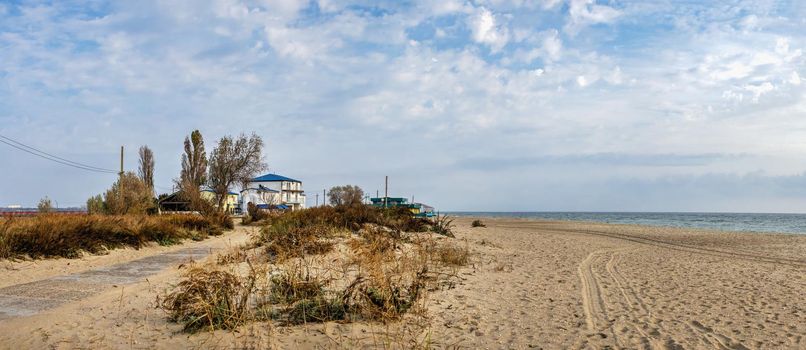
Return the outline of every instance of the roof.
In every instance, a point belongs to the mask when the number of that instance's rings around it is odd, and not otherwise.
[[[202,189],[201,192],[208,192],[215,193],[215,191],[211,189]],[[231,191],[229,191],[228,194],[231,195],[238,195],[238,193]]]
[[[242,190],[242,192],[253,190],[252,191],[266,192],[279,193],[280,191],[265,187],[266,186],[261,185],[260,184],[258,188],[255,188],[253,187]]]
[[[275,174],[266,174],[259,177],[252,179],[252,181],[259,182],[273,182],[282,181],[297,182],[301,183],[301,181]]]
[[[272,208],[284,210],[288,209],[289,208],[285,205],[280,204],[280,205],[259,204],[258,204],[257,203],[256,208],[261,209],[272,209]]]

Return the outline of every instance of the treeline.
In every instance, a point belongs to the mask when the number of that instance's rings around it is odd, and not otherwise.
[[[262,155],[264,144],[262,138],[254,133],[248,136],[243,134],[236,137],[225,136],[218,140],[214,148],[208,155],[205,150],[204,138],[199,130],[195,130],[184,139],[184,151],[181,157],[181,170],[179,176],[174,179],[174,185],[182,199],[188,202],[191,210],[196,211],[204,215],[226,216],[224,204],[229,189],[237,184],[245,184],[259,172],[267,168]],[[86,204],[89,214],[124,215],[133,215],[152,214],[158,211],[159,200],[171,194],[155,196],[154,179],[155,156],[152,150],[146,145],[139,148],[138,172],[127,172],[121,175],[105,193],[93,196],[88,199]],[[202,197],[201,190],[206,185],[213,193],[212,200]]]

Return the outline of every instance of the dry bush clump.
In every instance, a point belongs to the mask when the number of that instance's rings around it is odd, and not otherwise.
[[[285,271],[271,278],[270,296],[271,302],[275,303],[290,304],[300,300],[309,299],[320,297],[324,294],[324,288],[326,283],[316,276],[309,273]]]
[[[445,266],[463,266],[469,264],[470,252],[467,243],[463,246],[453,243],[442,243],[444,244],[439,244],[434,248],[433,253],[436,259]]]
[[[313,322],[337,321],[342,322],[365,321],[386,323],[399,320],[405,315],[422,316],[427,293],[447,285],[455,285],[444,281],[457,278],[456,267],[469,263],[468,245],[461,246],[426,231],[433,231],[432,222],[414,218],[408,210],[385,210],[364,206],[323,207],[291,212],[269,218],[251,247],[256,257],[265,259],[259,276],[253,276],[256,270],[249,261],[238,254],[226,253],[219,256],[218,263],[230,266],[244,276],[244,264],[249,264],[249,277],[216,277],[222,280],[233,280],[229,288],[216,288],[252,302],[237,305],[248,310],[240,313],[237,319],[268,320],[289,325]],[[209,321],[212,313],[204,303],[187,308],[195,310],[190,317],[179,315],[171,319],[186,323],[202,318],[213,328],[228,328],[229,324]],[[187,294],[188,288],[184,285],[196,285],[193,274],[188,274],[185,281],[173,293]],[[242,296],[244,280],[259,281],[249,289],[250,297]],[[169,297],[168,300],[194,305],[196,299]],[[170,303],[166,308],[172,316],[175,309],[187,309]],[[423,233],[402,232],[402,227],[412,227]],[[443,222],[443,228],[449,229],[450,223]]]
[[[138,248],[149,242],[156,242],[162,245],[174,244],[184,239],[202,239],[210,235],[218,235],[223,231],[218,223],[208,218],[194,215],[167,215],[163,216],[125,215],[116,216],[94,215],[67,216],[63,215],[39,215],[35,217],[5,219],[0,228],[0,258],[13,258],[27,256],[32,258],[49,257],[61,257],[74,258],[80,256],[81,252],[98,253],[111,249],[126,247]]]
[[[477,219],[475,220],[473,220],[471,224],[471,227],[475,228],[478,227],[486,227],[486,226],[481,220]]]
[[[189,268],[184,275],[184,279],[177,285],[174,291],[167,295],[161,303],[163,309],[169,313],[169,319],[175,322],[183,323],[185,331],[194,332],[204,329],[233,329],[249,320],[249,307],[250,297],[254,289],[258,274],[253,270],[245,279],[237,274],[210,266],[202,266],[194,265]]]
[[[283,260],[292,257],[299,257],[308,254],[321,254],[329,252],[333,247],[333,243],[326,240],[331,234],[333,230],[329,227],[321,224],[306,226],[295,225],[294,222],[281,221],[269,226],[267,226],[261,229],[258,241],[266,246],[266,251],[271,256],[279,260]]]

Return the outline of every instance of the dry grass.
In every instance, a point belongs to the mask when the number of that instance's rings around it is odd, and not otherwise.
[[[287,325],[336,321],[341,322],[366,321],[384,324],[400,320],[405,315],[424,317],[424,303],[428,292],[453,283],[441,283],[448,279],[456,278],[456,267],[469,263],[469,252],[467,244],[459,245],[425,231],[432,231],[431,222],[426,220],[429,226],[418,233],[405,232],[399,228],[410,226],[421,231],[423,220],[415,219],[407,212],[389,212],[365,206],[357,207],[324,207],[288,213],[269,220],[269,224],[262,228],[250,253],[255,258],[244,258],[238,253],[229,252],[219,257],[218,262],[230,266],[232,271],[241,271],[235,279],[257,281],[257,285],[249,289],[250,297],[243,298],[244,289],[218,287],[217,291],[225,291],[250,302],[246,304],[246,311],[237,313],[240,319],[272,321]],[[172,297],[166,311],[203,308],[192,317],[172,317],[175,321],[185,322],[187,328],[188,321],[205,318],[212,329],[232,327],[230,323],[209,321],[210,308],[192,299]],[[185,295],[190,289],[182,286],[199,284],[198,278],[209,279],[214,286],[221,277],[197,272],[195,276],[188,276],[171,295]],[[257,271],[249,261],[262,261],[259,276],[251,276]],[[230,286],[243,286],[244,282],[232,282]],[[449,223],[443,222],[443,228],[449,228]],[[209,267],[217,272],[221,267]],[[183,301],[189,303],[187,307],[182,306]]]
[[[137,215],[115,216],[93,215],[79,216],[41,215],[28,218],[5,218],[0,223],[0,258],[17,258],[27,256],[31,258],[52,257],[60,257],[75,258],[80,256],[81,252],[98,253],[111,249],[126,247],[138,248],[149,242],[156,242],[162,245],[175,244],[185,239],[203,239],[210,235],[217,235],[223,233],[221,225],[222,218],[208,218],[196,215],[176,215],[154,216]]]
[[[486,226],[481,220],[477,219],[475,220],[473,220],[471,224],[471,227],[475,228],[478,227],[486,227]]]
[[[193,265],[184,273],[184,278],[177,286],[173,292],[167,295],[160,305],[169,313],[169,318],[173,321],[183,323],[185,331],[193,332],[205,329],[213,330],[218,329],[234,329],[248,320],[248,307],[251,295],[255,286],[257,275],[254,271],[244,278],[235,273],[210,266],[203,266]]]
[[[446,266],[463,266],[468,264],[470,259],[470,253],[466,241],[463,247],[455,243],[451,242],[452,243],[445,243],[437,245],[433,251],[434,255],[439,262]]]

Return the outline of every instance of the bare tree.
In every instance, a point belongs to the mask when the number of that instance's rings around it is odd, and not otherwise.
[[[237,139],[227,136],[220,139],[217,145],[210,154],[208,185],[214,192],[219,210],[225,211],[224,202],[231,187],[235,184],[246,184],[259,172],[265,170],[267,166],[262,157],[263,141],[259,136],[254,133],[248,137],[242,133]]]
[[[138,175],[152,192],[154,191],[154,166],[155,164],[153,152],[149,147],[144,145],[139,148],[139,160]]]
[[[186,137],[184,141],[184,153],[182,156],[182,169],[177,184],[181,188],[183,184],[199,187],[205,184],[208,162],[205,151],[203,138],[199,130],[194,130],[189,137]]]
[[[332,187],[329,191],[328,196],[330,204],[335,206],[342,205],[356,205],[361,203],[364,196],[364,192],[360,187],[352,185],[346,185],[342,186],[338,186]]]

